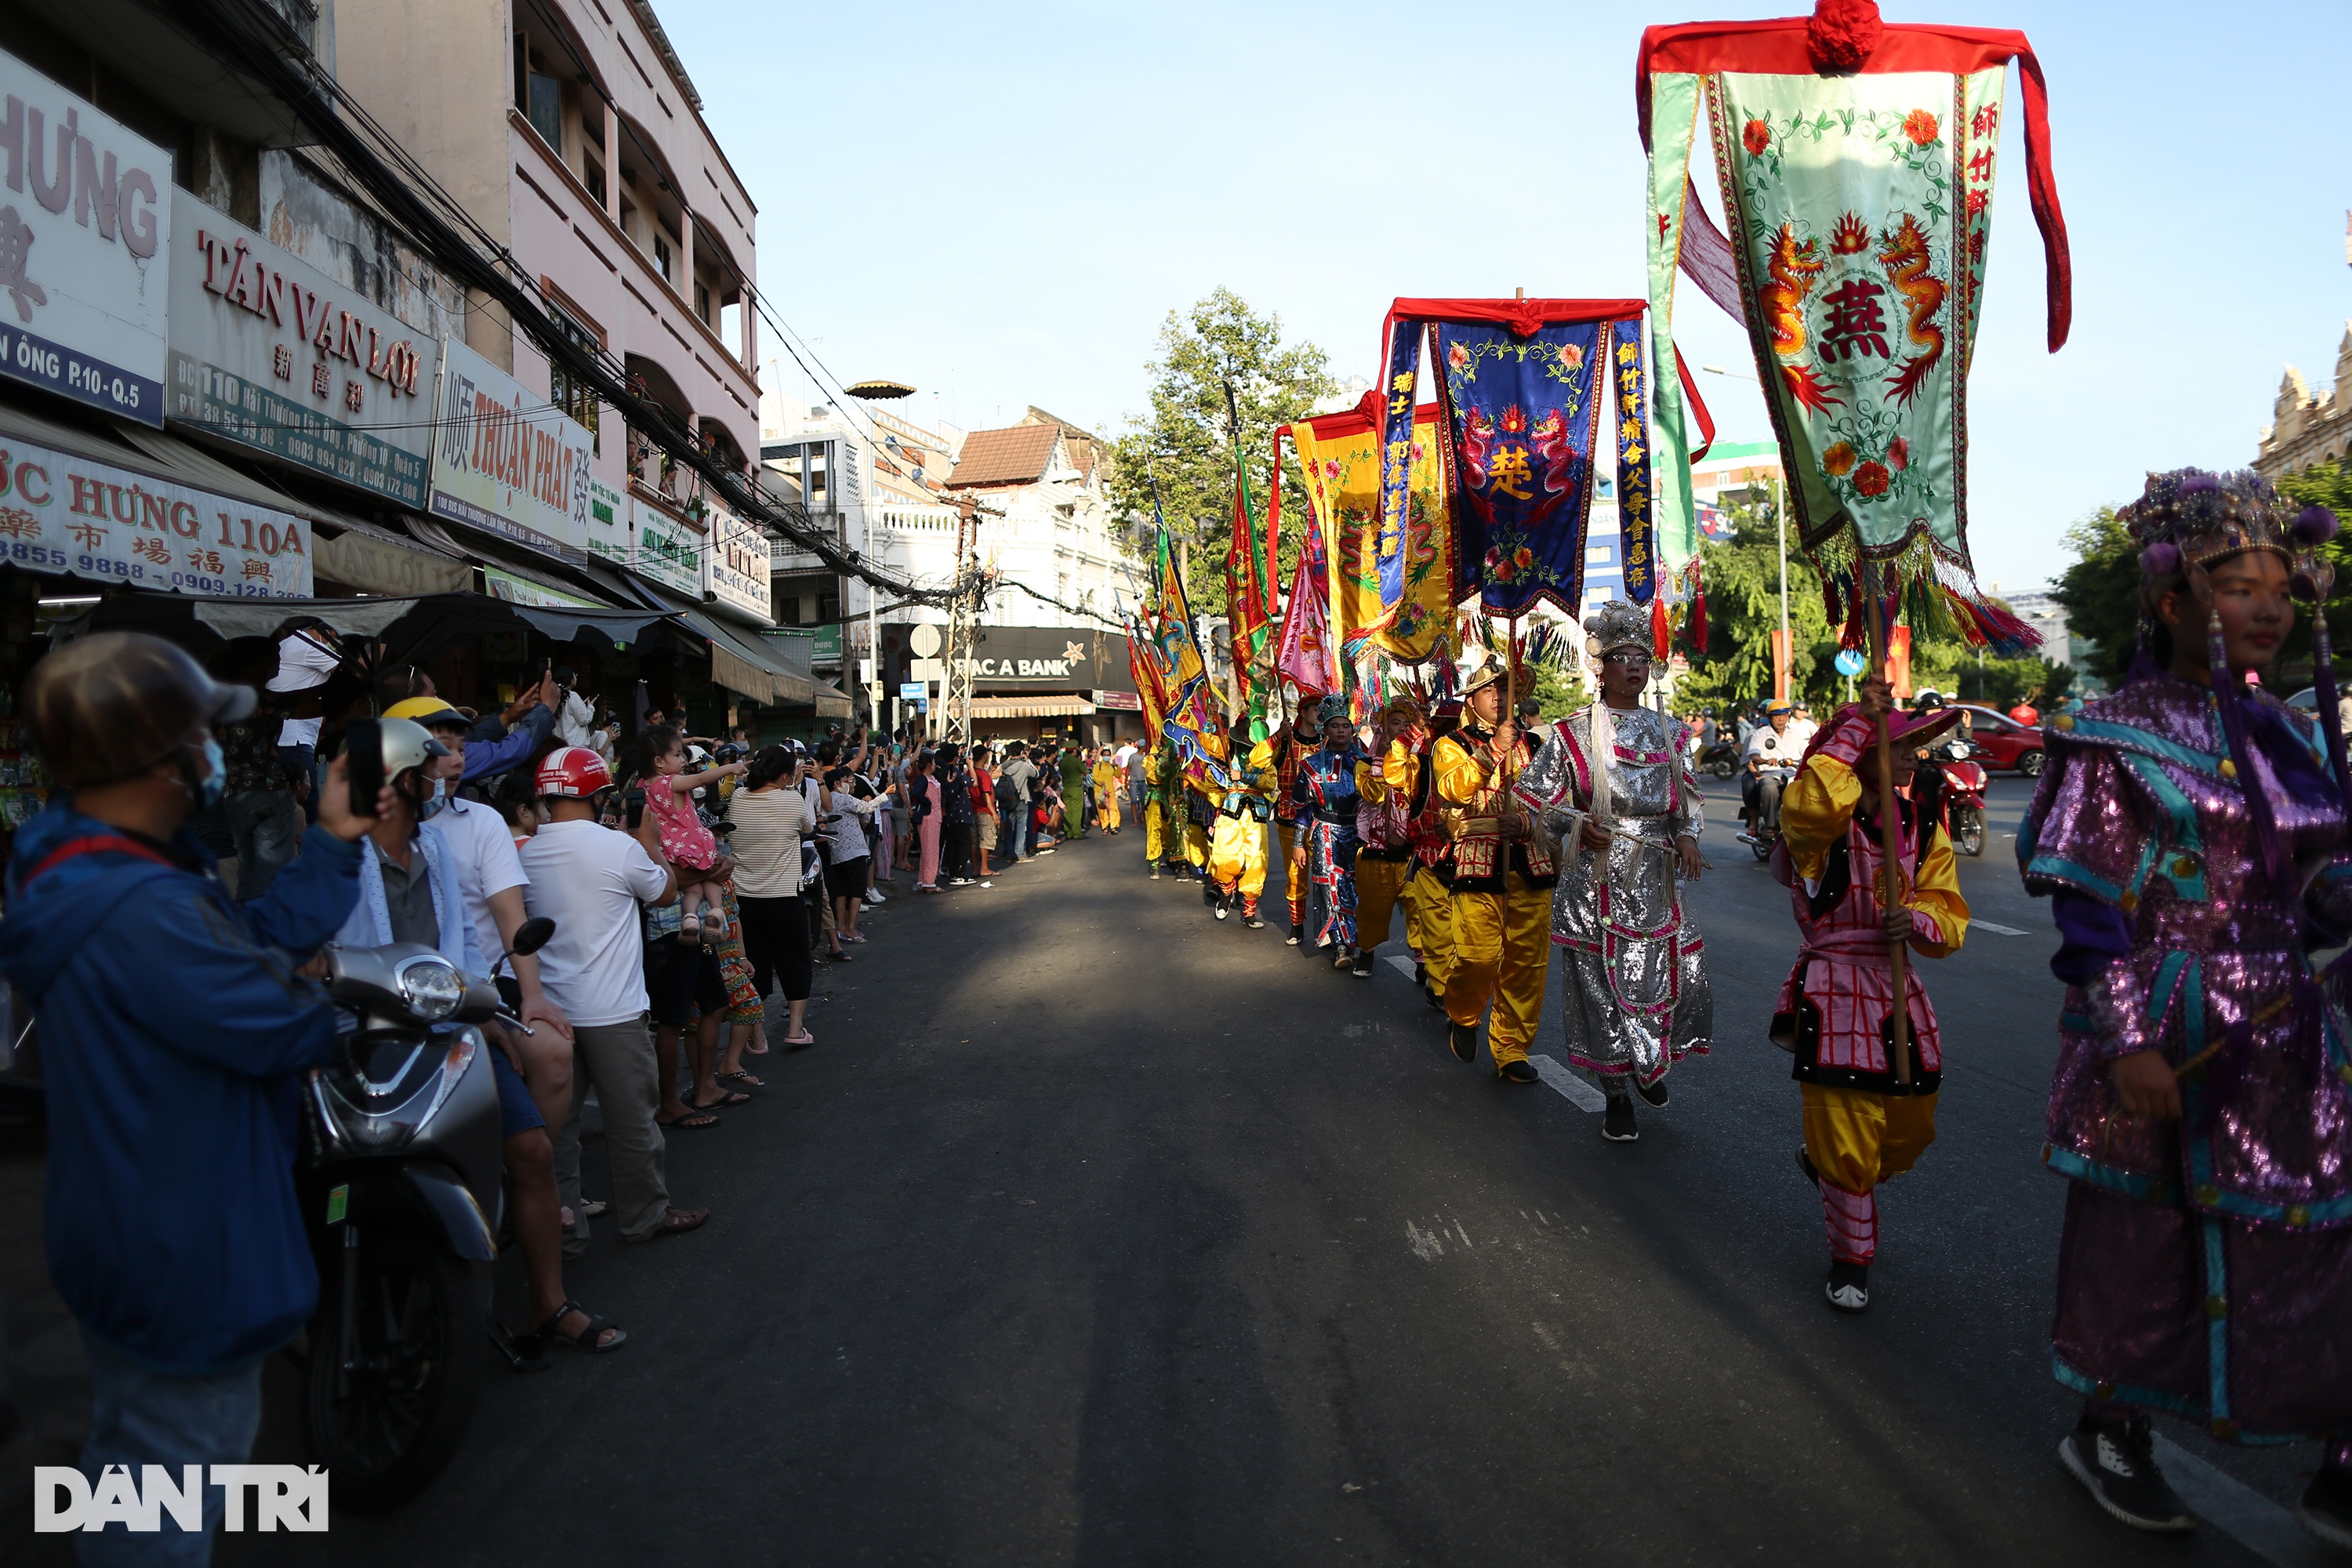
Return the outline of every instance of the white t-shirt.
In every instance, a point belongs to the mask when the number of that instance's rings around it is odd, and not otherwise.
[[[1758,726],[1749,736],[1745,754],[1748,758],[1762,757],[1768,766],[1795,766],[1802,755],[1806,742],[1793,719],[1786,732],[1776,732],[1769,723]]]
[[[474,927],[476,953],[485,973],[496,965],[506,947],[489,910],[488,898],[506,889],[528,885],[509,827],[496,810],[479,803],[454,798],[424,825],[425,830],[437,834],[450,851],[449,859],[467,913]]]
[[[542,988],[573,1024],[593,1026],[627,1022],[642,1016],[648,1007],[639,904],[659,900],[668,881],[667,870],[649,858],[636,837],[591,821],[545,823],[520,851],[527,912],[556,920],[557,931],[538,955]]]

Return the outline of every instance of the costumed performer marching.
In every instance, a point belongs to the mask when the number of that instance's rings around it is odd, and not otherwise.
[[[1148,752],[1142,763],[1146,786],[1143,807],[1146,854],[1151,879],[1159,879],[1164,867],[1174,861],[1177,827],[1174,798],[1177,766],[1172,743],[1163,736],[1160,743]]]
[[[1276,784],[1271,742],[1260,741],[1232,771],[1240,787],[1218,795],[1208,866],[1215,893],[1214,916],[1221,921],[1230,917],[1235,897],[1239,897],[1244,925],[1251,930],[1264,927],[1258,908],[1266,873],[1266,826],[1272,815],[1272,792]]]
[[[1321,745],[1316,721],[1316,705],[1303,699],[1286,727],[1273,741],[1277,780],[1275,800],[1275,823],[1278,854],[1285,874],[1290,928],[1286,944],[1298,946],[1303,940],[1306,913],[1305,864],[1294,856],[1298,812],[1296,791],[1299,767],[1305,755]]]
[[[1393,696],[1375,721],[1367,762],[1359,769],[1358,850],[1355,864],[1357,900],[1357,945],[1352,968],[1356,977],[1371,978],[1377,948],[1386,942],[1415,863],[1410,818],[1416,772],[1410,742],[1422,727],[1420,705],[1408,694]],[[1408,939],[1412,921],[1407,911]]]
[[[1428,725],[1404,736],[1405,750],[1401,753],[1393,742],[1381,767],[1391,788],[1405,794],[1413,859],[1403,897],[1408,917],[1408,940],[1416,959],[1415,979],[1433,1008],[1444,1011],[1444,991],[1452,967],[1452,907],[1453,848],[1436,795],[1431,758],[1437,739],[1459,724],[1459,700],[1442,700],[1433,705]]]
[[[1557,879],[1550,852],[1508,787],[1532,759],[1533,746],[1504,714],[1506,666],[1491,653],[1463,678],[1464,710],[1461,728],[1435,742],[1431,755],[1436,792],[1455,861],[1450,900],[1451,962],[1444,994],[1452,1050],[1465,1063],[1475,1061],[1479,1023],[1492,1006],[1487,1043],[1499,1077],[1525,1086],[1540,1080],[1526,1055],[1538,1026],[1548,971],[1551,891]]]
[[[2352,1056],[2347,1056],[2343,958],[2316,974],[2312,954],[2352,933],[2352,853],[2347,853],[2346,773],[2327,640],[2315,627],[2322,733],[2245,678],[2273,664],[2294,625],[2291,595],[2325,603],[2334,574],[2316,549],[2336,532],[2332,513],[2295,507],[2256,476],[2186,470],[2150,477],[2142,498],[2118,513],[2140,546],[2140,651],[2119,690],[2047,724],[2048,764],[2018,840],[2028,891],[2051,897],[2062,943],[2051,968],[2067,984],[2047,1119],[2046,1165],[2069,1179],[2053,1337],[2055,1376],[2085,1397],[2061,1458],[2112,1516],[2145,1530],[2186,1531],[2195,1521],[2161,1475],[2152,1451],[2151,1411],[2193,1419],[2223,1442],[2319,1441],[2323,1460],[2296,1512],[2308,1531],[2352,1549]]]
[[[1618,1142],[1639,1138],[1633,1093],[1655,1109],[1668,1104],[1667,1072],[1676,1059],[1709,1050],[1713,1007],[1700,936],[1682,906],[1677,878],[1698,878],[1704,807],[1688,763],[1688,727],[1640,703],[1651,673],[1653,636],[1649,614],[1623,600],[1612,600],[1583,622],[1600,694],[1593,704],[1552,724],[1516,793],[1560,846],[1559,879],[1552,902],[1550,942],[1561,951],[1567,985],[1563,1005],[1568,1062],[1598,1084],[1607,1095],[1601,1136]]]
[[[1292,851],[1294,863],[1302,868],[1307,895],[1305,943],[1309,951],[1332,948],[1334,968],[1350,968],[1357,939],[1354,868],[1360,842],[1357,830],[1361,766],[1367,761],[1356,743],[1356,732],[1343,695],[1322,698],[1317,715],[1322,746],[1302,756],[1294,793],[1300,839]]]
[[[1895,712],[1890,685],[1876,675],[1861,682],[1858,703],[1841,710],[1823,729],[1781,798],[1782,838],[1773,870],[1789,887],[1802,946],[1775,1007],[1770,1038],[1794,1054],[1792,1076],[1801,1084],[1804,1141],[1796,1161],[1822,1198],[1832,1260],[1824,1295],[1837,1310],[1856,1313],[1868,1308],[1868,1268],[1877,1247],[1876,1185],[1911,1168],[1935,1138],[1934,1113],[1942,1067],[1937,1017],[1916,964],[1906,964],[1907,1073],[1893,1061],[1893,943],[1905,942],[1908,953],[1940,958],[1960,948],[1970,916],[1958,885],[1952,849],[1940,824],[1920,820],[1902,794],[1916,764],[1916,751],[1958,721],[1956,709],[1918,716]],[[1898,813],[1897,903],[1883,909],[1880,889],[1885,856],[1881,813],[1891,792]],[[1881,780],[1873,721],[1887,714],[1892,780]]]

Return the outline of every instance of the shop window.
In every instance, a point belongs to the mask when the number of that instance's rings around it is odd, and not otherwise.
[[[583,160],[583,183],[600,209],[608,205],[608,196],[604,173],[602,167],[593,160]]]
[[[710,319],[710,293],[708,286],[698,280],[693,287],[694,308],[698,318],[709,325]]]
[[[842,618],[840,599],[837,595],[821,594],[817,599],[817,612],[816,624],[823,625],[839,622]]]
[[[560,364],[551,361],[551,396],[553,403],[591,432],[593,454],[601,457],[601,436],[599,430],[600,400],[590,384],[572,376]],[[551,302],[548,314],[569,340],[583,347],[593,355],[602,353],[602,343],[597,334]]]
[[[657,270],[666,280],[672,279],[672,249],[666,237],[656,229],[653,241],[655,259]]]

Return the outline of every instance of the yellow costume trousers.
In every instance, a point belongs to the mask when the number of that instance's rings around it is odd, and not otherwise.
[[[1407,940],[1424,969],[1428,984],[1442,994],[1453,965],[1451,891],[1428,868],[1417,866],[1406,884],[1402,900],[1407,912]]]
[[[1146,834],[1147,864],[1158,865],[1166,858],[1166,815],[1164,807],[1156,800],[1148,800],[1143,808]]]
[[[1208,864],[1209,873],[1220,889],[1228,892],[1238,891],[1253,909],[1263,889],[1266,873],[1265,825],[1253,817],[1220,815],[1214,826]]]
[[[1550,890],[1530,887],[1516,870],[1506,873],[1506,892],[1454,892],[1451,900],[1453,959],[1444,991],[1445,1010],[1453,1023],[1474,1027],[1492,1002],[1489,1047],[1497,1067],[1526,1058],[1528,1046],[1538,1030],[1549,967],[1551,901]]]
[[[1866,1194],[1881,1182],[1909,1170],[1935,1139],[1935,1095],[1906,1096],[1802,1084],[1804,1144],[1819,1175],[1853,1194]]]
[[[1206,827],[1187,820],[1184,828],[1184,844],[1186,859],[1196,870],[1205,868],[1208,859],[1209,843],[1209,832]]]
[[[1389,940],[1392,927],[1392,916],[1415,863],[1410,858],[1392,862],[1360,854],[1356,865],[1358,947],[1369,950]],[[1408,912],[1408,931],[1412,921]]]
[[[1108,831],[1117,831],[1121,826],[1120,807],[1118,794],[1110,791],[1100,791],[1097,795],[1097,811],[1098,826]]]
[[[1285,871],[1286,898],[1289,904],[1291,923],[1299,924],[1303,919],[1305,900],[1306,868],[1293,862],[1292,855],[1296,840],[1295,828],[1292,823],[1276,819],[1276,827],[1280,858]]]

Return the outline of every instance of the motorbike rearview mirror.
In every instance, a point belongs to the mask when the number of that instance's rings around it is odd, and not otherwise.
[[[541,916],[527,920],[517,931],[509,956],[532,954],[544,946],[555,933],[557,927],[554,919]]]

